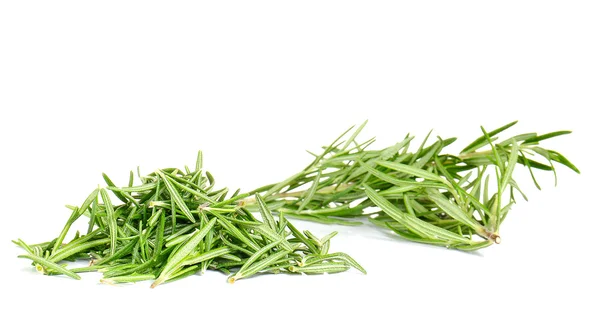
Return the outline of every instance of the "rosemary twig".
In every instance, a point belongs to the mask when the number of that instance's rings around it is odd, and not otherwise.
[[[560,153],[540,147],[539,142],[571,132],[561,131],[540,135],[534,133],[520,134],[498,142],[498,135],[516,124],[516,121],[489,132],[482,128],[483,135],[468,145],[457,155],[444,152],[447,146],[455,142],[456,138],[438,139],[428,145],[426,137],[416,152],[410,152],[409,147],[413,137],[408,135],[401,141],[389,147],[378,150],[367,150],[373,139],[361,144],[355,140],[365,124],[356,129],[346,141],[341,140],[352,130],[347,130],[331,144],[304,169],[284,181],[256,189],[273,209],[296,218],[324,223],[357,224],[357,220],[367,218],[378,226],[391,230],[407,240],[467,250],[479,249],[500,242],[499,229],[515,199],[515,191],[522,193],[512,174],[518,163],[528,168],[535,185],[540,188],[534,174],[535,170],[552,171],[556,174],[554,163],[559,163],[579,173],[578,169]],[[244,203],[251,206],[254,201],[250,197]],[[490,178],[495,179],[496,184],[490,184]]]

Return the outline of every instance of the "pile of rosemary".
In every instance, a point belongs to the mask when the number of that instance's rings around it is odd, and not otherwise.
[[[571,132],[559,131],[542,135],[527,133],[500,140],[498,135],[513,126],[514,122],[489,132],[482,128],[483,135],[464,148],[457,156],[444,152],[457,138],[429,140],[429,134],[414,153],[408,150],[414,137],[408,135],[400,142],[380,150],[368,150],[374,139],[359,143],[357,139],[366,122],[344,139],[354,127],[349,129],[328,146],[303,170],[283,181],[241,194],[239,189],[230,195],[228,188],[216,189],[211,173],[202,170],[202,152],[198,153],[195,170],[170,168],[160,169],[146,176],[137,175],[142,184],[135,186],[133,171],[126,187],[118,187],[104,174],[107,187],[95,189],[79,207],[69,206],[72,213],[60,235],[52,241],[30,245],[21,240],[13,241],[28,253],[18,257],[30,259],[39,271],[49,275],[63,274],[79,280],[79,272],[103,271],[103,283],[120,283],[153,280],[152,287],[208,270],[217,270],[228,274],[230,283],[260,273],[279,273],[314,274],[343,272],[352,267],[364,273],[364,269],[346,253],[329,253],[330,241],[336,231],[320,239],[307,231],[299,232],[285,216],[324,223],[359,225],[365,219],[408,240],[463,250],[475,250],[500,242],[499,229],[515,200],[517,192],[527,199],[513,178],[513,172],[519,164],[527,168],[537,188],[534,170],[555,171],[554,163],[559,163],[579,173],[578,169],[560,153],[540,147],[539,142]],[[78,231],[69,243],[64,241],[74,222],[83,217],[88,218],[88,230],[83,236]],[[88,267],[66,268],[64,261],[91,260]],[[121,201],[114,205],[110,193]],[[262,220],[256,218],[252,212],[260,212]]]
[[[143,184],[134,187],[134,175],[131,171],[128,187],[117,187],[107,175],[103,175],[108,187],[95,189],[78,208],[70,206],[72,213],[59,236],[55,240],[30,246],[21,240],[13,241],[28,252],[18,257],[32,260],[37,270],[47,275],[62,274],[80,280],[79,272],[103,271],[103,282],[108,284],[153,280],[152,287],[210,269],[227,273],[229,283],[261,273],[282,273],[313,274],[342,272],[352,267],[367,273],[356,261],[344,253],[329,253],[330,240],[336,232],[319,239],[308,231],[300,232],[281,214],[275,219],[258,194],[254,199],[264,220],[260,221],[237,202],[250,194],[239,195],[239,190],[227,198],[228,188],[214,190],[215,181],[211,174],[202,170],[202,153],[199,151],[195,170],[168,168],[158,170],[146,176],[137,175]],[[75,238],[68,243],[63,242],[73,223],[81,217],[87,217],[89,222],[86,234],[76,233]],[[90,259],[89,266],[68,269],[58,262]],[[109,191],[122,202],[118,205],[112,203]]]
[[[372,223],[396,233],[406,240],[464,250],[476,250],[500,242],[499,229],[515,200],[516,191],[527,199],[513,178],[513,171],[519,163],[528,169],[536,187],[540,189],[533,170],[553,171],[556,179],[555,163],[559,163],[579,173],[578,169],[566,158],[558,152],[540,147],[539,142],[561,135],[569,134],[571,131],[559,131],[546,134],[527,133],[500,140],[498,135],[517,123],[516,121],[489,132],[481,128],[483,135],[468,145],[457,155],[445,153],[446,147],[455,142],[457,138],[439,139],[428,144],[429,134],[415,152],[410,152],[409,147],[414,137],[408,135],[401,141],[389,147],[378,150],[369,150],[368,146],[374,142],[374,138],[361,143],[355,141],[366,122],[353,131],[347,140],[342,140],[354,127],[347,130],[319,154],[312,154],[315,158],[305,169],[283,181],[257,189],[252,193],[261,193],[270,208],[297,218],[325,223],[356,225],[361,223],[358,219],[368,218]]]

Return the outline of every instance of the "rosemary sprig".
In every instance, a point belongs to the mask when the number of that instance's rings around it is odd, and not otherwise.
[[[109,187],[95,189],[85,200],[80,207],[69,206],[72,213],[60,235],[54,240],[36,245],[28,245],[20,239],[14,242],[28,253],[18,257],[30,259],[39,272],[50,275],[63,274],[80,280],[79,272],[99,271],[103,273],[102,283],[113,284],[153,280],[152,287],[209,270],[218,270],[230,274],[228,281],[232,283],[259,273],[334,273],[354,267],[360,271],[365,272],[359,264],[347,255],[339,253],[328,254],[329,239],[334,233],[323,238],[327,245],[310,240],[305,234],[313,235],[309,232],[302,233],[292,226],[283,215],[276,219],[259,196],[255,197],[264,221],[260,221],[238,202],[250,194],[238,195],[237,191],[227,198],[228,189],[214,190],[214,179],[210,173],[202,171],[202,155],[199,151],[195,171],[168,168],[158,170],[145,176],[139,176],[142,185],[133,186],[133,172],[127,187],[117,187],[107,175],[102,174]],[[75,238],[67,243],[62,243],[74,222],[84,215],[89,218],[89,228],[86,235],[75,234]],[[90,258],[90,267],[67,269],[63,262]],[[108,192],[112,193],[123,203],[113,204]],[[304,264],[305,259],[315,260]]]
[[[489,132],[482,127],[482,135],[456,155],[444,152],[449,145],[455,142],[456,138],[438,139],[428,144],[429,134],[415,152],[410,152],[409,147],[414,138],[408,135],[401,141],[381,150],[371,150],[367,147],[374,142],[374,138],[360,144],[356,139],[366,123],[355,129],[347,140],[342,140],[353,128],[346,131],[318,155],[306,168],[280,183],[272,184],[256,189],[252,193],[261,193],[268,207],[296,218],[324,223],[332,223],[356,225],[361,218],[367,218],[376,225],[393,231],[404,238],[412,241],[466,250],[473,250],[500,243],[499,229],[515,200],[516,191],[524,196],[513,176],[513,172],[519,163],[528,169],[536,188],[541,189],[534,175],[534,170],[553,171],[556,177],[555,163],[559,163],[579,173],[578,169],[566,158],[559,153],[539,146],[540,141],[571,133],[567,131],[559,131],[541,135],[534,133],[521,134],[499,141],[498,135],[516,124],[516,121]],[[251,207],[255,200],[249,198],[243,202]],[[489,183],[495,179],[496,184]]]

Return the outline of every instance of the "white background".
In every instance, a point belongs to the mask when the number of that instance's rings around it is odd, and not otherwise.
[[[600,11],[596,1],[409,1],[266,1],[176,2],[82,1],[4,2],[0,5],[0,155],[2,223],[0,234],[2,310],[0,323],[41,327],[83,325],[87,327],[162,326],[272,326],[308,328],[353,326],[492,328],[523,326],[597,327],[599,284],[598,258],[597,121],[591,115],[600,108]],[[531,201],[517,203],[502,229],[502,244],[472,254],[410,243],[368,225],[351,229],[296,221],[298,226],[323,234],[338,229],[331,248],[352,254],[369,272],[366,276],[353,272],[327,276],[263,276],[229,285],[220,273],[192,277],[151,290],[147,282],[116,287],[98,284],[99,274],[86,274],[81,281],[39,275],[18,255],[21,251],[9,241],[18,237],[32,243],[48,240],[58,235],[70,212],[63,205],[80,203],[101,180],[104,171],[120,184],[126,183],[128,171],[140,164],[144,173],[160,167],[193,165],[198,148],[205,152],[205,167],[215,175],[219,186],[248,189],[283,179],[303,167],[311,159],[304,149],[316,150],[353,124],[369,119],[363,138],[377,136],[379,148],[396,142],[409,132],[421,137],[432,127],[441,137],[459,136],[455,151],[479,135],[479,124],[491,128],[519,119],[514,133],[571,129],[574,133],[546,144],[568,156],[583,171],[580,176],[559,167],[559,184],[555,189],[551,175],[540,175],[543,191],[537,191],[522,171],[517,174]]]

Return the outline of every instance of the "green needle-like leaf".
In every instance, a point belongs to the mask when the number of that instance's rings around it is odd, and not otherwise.
[[[290,269],[291,272],[305,273],[310,274],[337,273],[346,271],[351,268],[348,265],[340,263],[323,263],[321,264],[316,264],[308,266],[301,267],[297,266],[291,266]]]
[[[267,254],[274,248],[280,244],[284,241],[284,237],[280,237],[279,239],[270,243],[266,245],[260,249],[249,258],[239,270],[238,272],[244,273],[244,271],[245,271],[261,257],[266,254]]]
[[[112,243],[112,238],[102,238],[104,239],[99,239],[85,242],[79,241],[72,242],[63,247],[55,254],[51,255],[48,259],[53,262],[57,262],[68,258],[72,256],[80,253],[89,251],[97,247],[103,247]],[[84,240],[83,238],[80,240]]]
[[[277,228],[274,218],[267,206],[265,202],[259,194],[256,194],[255,197],[257,204],[258,202],[260,212],[263,219],[271,229],[276,230]]]
[[[120,283],[132,283],[141,281],[152,280],[156,277],[152,274],[145,274],[137,275],[133,274],[135,275],[115,276],[117,277],[104,278],[100,280],[101,283],[110,284],[112,285]]]
[[[52,254],[55,254],[58,250],[62,243],[65,237],[74,221],[75,221],[81,216],[80,214],[81,212],[79,208],[75,207],[71,215],[56,241],[52,250]]]
[[[507,166],[506,166],[501,185],[501,192],[505,192],[504,191],[509,182],[512,178],[512,176],[515,166],[516,166],[519,154],[519,148],[516,142],[514,141],[513,141],[509,159]]]
[[[261,260],[254,263],[243,271],[238,271],[235,275],[230,277],[228,280],[230,283],[234,283],[237,280],[251,276],[266,268],[275,263],[290,253],[286,250],[282,250],[271,255]]]
[[[108,176],[104,173],[102,173],[103,178],[107,184],[109,188],[112,187],[116,187],[116,186]],[[128,201],[128,200],[121,192],[117,191],[113,191],[114,194],[123,202],[127,203]]]
[[[375,161],[378,165],[392,169],[402,173],[434,181],[443,181],[440,176],[434,174],[427,171],[410,166],[404,164],[386,161]]]
[[[181,195],[177,191],[173,185],[169,178],[165,177],[164,173],[158,170],[157,173],[162,179],[162,181],[165,185],[172,199],[178,207],[189,220],[193,223],[197,222],[196,221],[193,215],[187,206]]]
[[[473,142],[463,149],[460,153],[462,154],[471,152],[479,148],[478,146],[483,147],[486,143],[486,139],[493,137],[511,127],[515,125],[518,121],[514,121],[512,122],[492,131],[478,138]]]
[[[541,141],[562,135],[570,134],[572,132],[570,131],[555,131],[557,132],[548,133],[543,135],[531,137],[523,141],[524,144],[528,144],[537,143]]]
[[[443,239],[451,243],[469,243],[471,241],[459,235],[433,225],[408,214],[402,212],[391,203],[384,198],[378,195],[373,189],[368,186],[365,186],[365,191],[370,200],[371,200],[387,214],[395,220],[404,225],[411,228],[415,232],[417,232],[424,238],[436,240],[437,239]]]
[[[186,258],[181,265],[191,265],[206,261],[218,257],[222,257],[228,254],[233,251],[230,247],[224,246],[225,247],[220,247],[203,253],[195,256]]]
[[[106,223],[109,229],[110,241],[110,255],[114,254],[116,249],[117,243],[117,221],[115,215],[114,209],[111,201],[105,189],[100,189],[100,193],[105,206],[106,216]]]
[[[112,187],[110,186],[106,188],[114,192],[125,192],[129,193],[134,192],[144,192],[151,191],[155,190],[159,183],[153,182],[145,184],[139,186],[117,187]]]
[[[299,207],[298,206],[298,211],[300,211],[309,204],[317,190],[319,185],[319,183],[321,176],[321,171],[319,170],[316,175],[314,180],[310,188],[302,196],[303,200]]]
[[[366,120],[356,129],[355,130],[351,136],[345,143],[342,147],[341,150],[343,151],[347,149],[350,145],[351,143],[355,141],[355,139],[360,133],[366,125],[368,122],[368,120]]]
[[[197,156],[197,158],[195,167],[195,171],[198,172],[203,168],[203,156],[202,151],[198,151]]]
[[[78,280],[82,278],[77,274],[55,263],[41,257],[36,256],[31,254],[29,255],[21,255],[17,257],[22,258],[26,258],[31,260],[47,269],[49,269],[58,273],[64,274],[72,278],[73,278]]]
[[[169,278],[169,277],[176,268],[181,266],[181,262],[195,249],[200,242],[205,236],[213,227],[217,220],[216,218],[213,218],[208,224],[201,229],[197,231],[190,237],[188,241],[179,248],[170,258],[168,262],[163,269],[159,277],[151,286],[153,288],[160,284]]]
[[[451,217],[472,228],[477,232],[483,235],[487,238],[486,231],[484,227],[470,216],[464,212],[455,204],[451,202],[444,196],[438,191],[433,189],[428,189],[427,191],[429,198],[437,204],[447,214]]]

